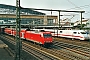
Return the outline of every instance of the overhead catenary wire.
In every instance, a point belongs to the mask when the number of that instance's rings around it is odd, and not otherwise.
[[[90,6],[90,4],[82,6],[78,6],[83,9],[84,8],[89,8]],[[66,9],[66,10],[77,9],[79,7],[75,7],[75,8]]]
[[[80,7],[79,7],[75,4],[69,0],[67,0],[69,3],[78,8],[81,9]]]
[[[82,6],[78,6],[69,0],[67,0],[68,2],[74,6],[75,6],[75,8],[65,9],[67,10],[76,9],[80,9],[89,8],[90,6],[90,4]],[[90,12],[89,11],[84,14],[89,14]]]

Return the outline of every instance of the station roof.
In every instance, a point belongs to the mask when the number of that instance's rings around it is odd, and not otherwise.
[[[26,9],[25,7],[25,10],[22,6],[20,13],[21,11],[22,14],[25,13],[33,15],[45,15],[45,13],[44,13],[30,9]],[[9,9],[9,12],[11,9],[12,12],[16,11],[16,6],[8,5],[4,4],[0,4],[0,8],[6,9]],[[8,10],[4,11],[5,12]],[[1,10],[2,9],[0,9],[0,10]]]

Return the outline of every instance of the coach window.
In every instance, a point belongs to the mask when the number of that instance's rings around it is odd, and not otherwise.
[[[62,33],[62,31],[59,32]]]
[[[75,34],[77,34],[77,32],[72,32]]]
[[[81,32],[81,34],[86,34],[86,32]]]

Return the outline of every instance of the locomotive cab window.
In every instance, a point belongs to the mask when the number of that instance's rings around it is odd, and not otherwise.
[[[51,34],[43,34],[43,35],[45,38],[50,37],[51,37]]]
[[[77,32],[73,32],[73,34],[77,34]]]
[[[59,32],[62,33],[62,31]]]

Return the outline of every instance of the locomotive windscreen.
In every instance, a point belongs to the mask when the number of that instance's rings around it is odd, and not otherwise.
[[[45,38],[49,37],[53,37],[52,36],[51,34],[43,34]]]

